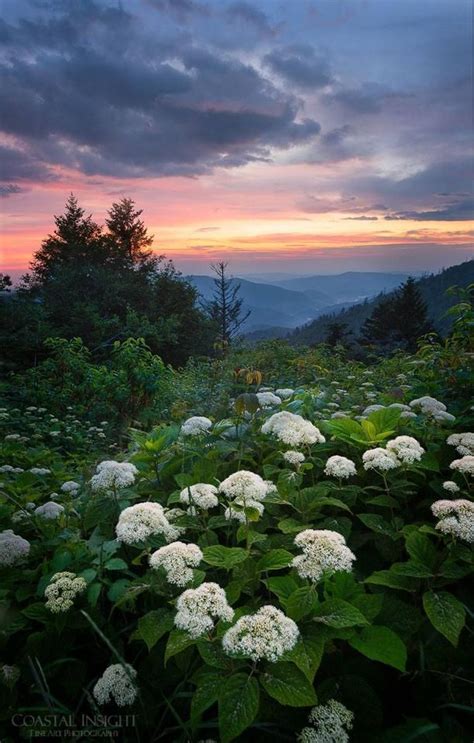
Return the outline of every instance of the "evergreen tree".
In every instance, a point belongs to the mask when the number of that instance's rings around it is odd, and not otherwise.
[[[226,270],[228,263],[220,262],[211,266],[216,276],[214,280],[214,293],[213,298],[206,306],[210,319],[214,322],[218,330],[218,343],[224,353],[243,324],[250,315],[250,311],[243,312],[242,307],[243,300],[239,296],[240,284],[227,276]]]
[[[349,334],[348,327],[347,323],[334,321],[327,326],[325,338],[325,343],[329,345],[334,346],[338,344],[343,345],[346,341]]]
[[[415,351],[417,347],[417,340],[431,329],[427,314],[427,306],[417,286],[415,279],[409,277],[405,283],[401,285],[397,291],[390,296],[382,297],[375,307],[371,315],[365,322],[362,328],[362,343],[377,345],[390,350],[399,347],[411,352]]]
[[[54,233],[46,238],[37,252],[31,265],[32,276],[27,279],[27,284],[42,284],[52,277],[56,269],[69,265],[93,264],[103,262],[106,255],[103,237],[100,227],[92,220],[92,216],[85,217],[85,211],[78,204],[76,197],[72,193],[67,200],[64,215],[54,217],[56,227]]]
[[[109,231],[109,237],[118,256],[133,263],[142,262],[151,257],[151,251],[147,250],[153,242],[153,236],[150,236],[144,223],[140,218],[143,210],[136,210],[134,201],[129,198],[123,198],[120,202],[114,203],[108,213],[106,224]]]
[[[432,328],[428,319],[427,305],[422,296],[413,277],[409,277],[397,292],[394,304],[395,332],[395,337],[407,351],[412,352],[416,351],[417,347],[417,342],[419,338],[429,332]]]

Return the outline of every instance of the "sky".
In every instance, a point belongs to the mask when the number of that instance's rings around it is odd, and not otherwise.
[[[337,273],[347,270],[427,271],[473,258],[472,0],[123,0],[2,0],[0,27],[2,79],[0,103],[2,271],[22,273],[44,237],[54,229],[53,215],[62,213],[68,193],[74,192],[82,206],[102,224],[109,205],[127,195],[135,200],[154,239],[154,251],[168,255],[183,272],[208,273],[210,263],[224,258],[235,272]]]

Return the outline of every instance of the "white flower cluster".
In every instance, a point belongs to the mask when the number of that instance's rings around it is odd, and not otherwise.
[[[416,439],[410,436],[399,436],[388,441],[386,445],[387,450],[393,453],[399,461],[405,464],[412,464],[417,461],[420,461],[422,456],[426,452]]]
[[[447,438],[447,445],[455,446],[458,453],[463,456],[474,455],[474,433],[470,432],[464,432],[466,433],[452,434]]]
[[[258,392],[257,397],[260,408],[270,408],[281,404],[282,400],[281,398],[271,392]]]
[[[367,416],[374,412],[376,412],[385,408],[385,406],[378,404],[372,404],[365,408],[362,413],[362,416]]]
[[[455,420],[456,417],[447,412],[446,405],[434,398],[429,396],[424,396],[413,400],[409,403],[411,408],[419,409],[424,414],[431,417],[438,422],[451,422]]]
[[[113,701],[120,707],[133,704],[137,696],[137,689],[134,682],[137,674],[134,668],[127,663],[126,669],[122,664],[113,664],[108,666],[101,677],[96,683],[93,689],[93,695],[97,702],[102,705]]]
[[[62,492],[69,493],[73,495],[77,493],[80,488],[80,484],[74,481],[67,481],[62,484],[60,488]]]
[[[197,483],[183,489],[180,494],[180,502],[189,506],[188,512],[195,513],[196,508],[203,510],[207,510],[218,506],[217,487],[211,484],[201,483]]]
[[[53,501],[48,501],[42,505],[35,508],[34,514],[46,520],[53,520],[58,519],[65,510],[63,506]]]
[[[283,459],[290,464],[297,467],[298,466],[305,461],[305,457],[303,453],[294,450],[290,450],[283,453]]]
[[[85,579],[71,572],[57,572],[51,579],[45,590],[44,594],[47,600],[45,605],[52,613],[59,613],[68,611],[73,605],[75,598],[83,592],[87,587]]]
[[[373,470],[384,472],[394,469],[400,466],[400,463],[396,456],[392,451],[384,449],[380,447],[373,448],[375,449],[368,450],[363,454],[362,459],[364,468],[366,471]]]
[[[51,474],[51,470],[47,468],[35,467],[33,467],[29,469],[30,474],[31,473],[40,476]]]
[[[357,474],[355,463],[351,460],[343,456],[334,455],[327,460],[324,472],[327,476],[333,476],[342,479],[346,479]]]
[[[247,520],[243,509],[248,508],[256,509],[262,516],[264,509],[262,502],[269,493],[277,491],[275,485],[270,481],[265,481],[258,475],[246,470],[241,470],[232,474],[222,482],[219,487],[219,492],[224,494],[232,502],[225,512],[226,519],[235,519],[243,523]]]
[[[225,592],[217,583],[205,582],[195,589],[188,589],[181,594],[176,602],[177,612],[175,619],[176,628],[186,631],[193,639],[211,631],[214,627],[214,620],[222,619],[227,622],[233,621],[234,611],[227,601]]]
[[[271,662],[275,662],[286,652],[292,649],[297,643],[299,636],[299,631],[296,623],[285,615],[282,611],[271,605],[267,605],[260,608],[255,614],[243,616],[225,634],[222,642],[225,652],[230,655],[238,655],[250,658],[254,661],[265,659]]]
[[[284,400],[288,399],[293,396],[294,392],[294,390],[290,388],[280,388],[275,391],[275,394]]]
[[[469,475],[474,477],[474,455],[465,455],[461,459],[455,460],[450,464],[450,468],[454,470],[459,472],[464,475]]]
[[[193,568],[198,566],[203,557],[201,549],[195,544],[186,544],[177,540],[157,550],[150,556],[149,563],[152,569],[157,569],[161,567],[165,570],[167,579],[169,583],[179,586],[183,586],[193,580]]]
[[[116,528],[117,540],[126,544],[134,544],[145,541],[148,538],[155,535],[163,535],[167,542],[175,541],[179,536],[182,530],[178,527],[172,525],[167,517],[163,508],[160,504],[153,502],[143,502],[126,508],[121,512]]]
[[[453,481],[447,481],[443,482],[442,486],[444,490],[445,490],[450,493],[456,493],[460,491],[460,487]]]
[[[181,427],[181,434],[185,436],[197,436],[202,435],[208,432],[212,427],[212,422],[209,418],[202,416],[193,416],[184,422]]]
[[[105,491],[111,491],[129,487],[134,484],[136,475],[138,474],[138,470],[133,464],[126,462],[119,462],[112,460],[107,460],[100,463],[96,469],[96,473],[91,479],[90,483],[92,490],[96,492]]]
[[[271,416],[263,425],[261,429],[264,434],[271,434],[284,443],[291,446],[311,445],[317,443],[324,443],[325,439],[317,427],[314,426],[310,421],[306,420],[301,416],[287,411],[282,411]]]
[[[20,467],[15,467],[11,465],[5,464],[0,467],[0,473],[4,473],[19,474],[24,472],[24,469]]]
[[[325,705],[318,705],[311,710],[308,720],[312,727],[307,727],[302,730],[298,738],[301,743],[349,743],[349,737],[348,733],[353,727],[354,714],[342,704],[334,699],[330,699]]]
[[[9,567],[19,562],[29,554],[30,548],[30,543],[20,536],[15,534],[12,530],[5,530],[0,533],[0,567]]]
[[[433,515],[440,519],[436,526],[442,533],[452,535],[470,543],[474,542],[474,503],[470,501],[462,499],[456,500],[439,500],[432,504],[431,508]]]
[[[347,546],[344,537],[339,533],[329,530],[316,530],[308,529],[299,533],[294,540],[295,545],[302,549],[303,554],[295,557],[291,564],[302,578],[307,578],[314,582],[318,581],[325,575],[341,571],[348,572],[352,571],[352,562],[356,559],[355,556]]]

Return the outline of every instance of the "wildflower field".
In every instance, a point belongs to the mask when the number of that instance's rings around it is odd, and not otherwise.
[[[0,655],[1,741],[47,736],[45,719],[85,715],[119,720],[116,739],[127,741],[280,741],[327,742],[471,741],[473,707],[472,578],[474,439],[471,342],[472,316],[461,311],[453,338],[443,343],[426,343],[416,355],[401,354],[364,364],[331,349],[296,352],[276,343],[235,352],[224,361],[194,361],[179,373],[149,360],[142,345],[125,351],[138,354],[125,375],[115,372],[126,392],[107,409],[107,397],[118,393],[104,370],[89,374],[86,355],[73,343],[23,381],[24,394],[7,387],[1,412],[0,507],[1,640]],[[150,391],[149,379],[160,380],[144,416],[123,414],[128,400],[136,397],[138,371]],[[60,368],[63,374],[63,396],[52,393]],[[86,722],[77,738],[88,738]]]

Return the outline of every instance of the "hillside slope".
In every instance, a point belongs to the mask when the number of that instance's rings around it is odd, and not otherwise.
[[[400,273],[359,272],[352,271],[334,275],[314,275],[274,282],[279,286],[289,289],[303,292],[312,298],[315,293],[322,292],[331,298],[330,304],[341,302],[361,301],[366,298],[374,296],[382,292],[388,292],[394,289],[407,278],[408,274]]]
[[[474,281],[474,259],[459,265],[448,268],[437,274],[418,279],[417,284],[424,299],[427,303],[429,318],[435,330],[444,335],[449,329],[450,325],[450,319],[445,317],[446,311],[457,301],[456,297],[446,295],[446,290],[453,285],[466,286]],[[345,323],[353,339],[357,338],[364,322],[371,314],[383,294],[379,296],[336,313],[326,314],[302,327],[298,328],[288,336],[290,342],[296,344],[313,344],[325,341],[328,326],[335,321]]]

